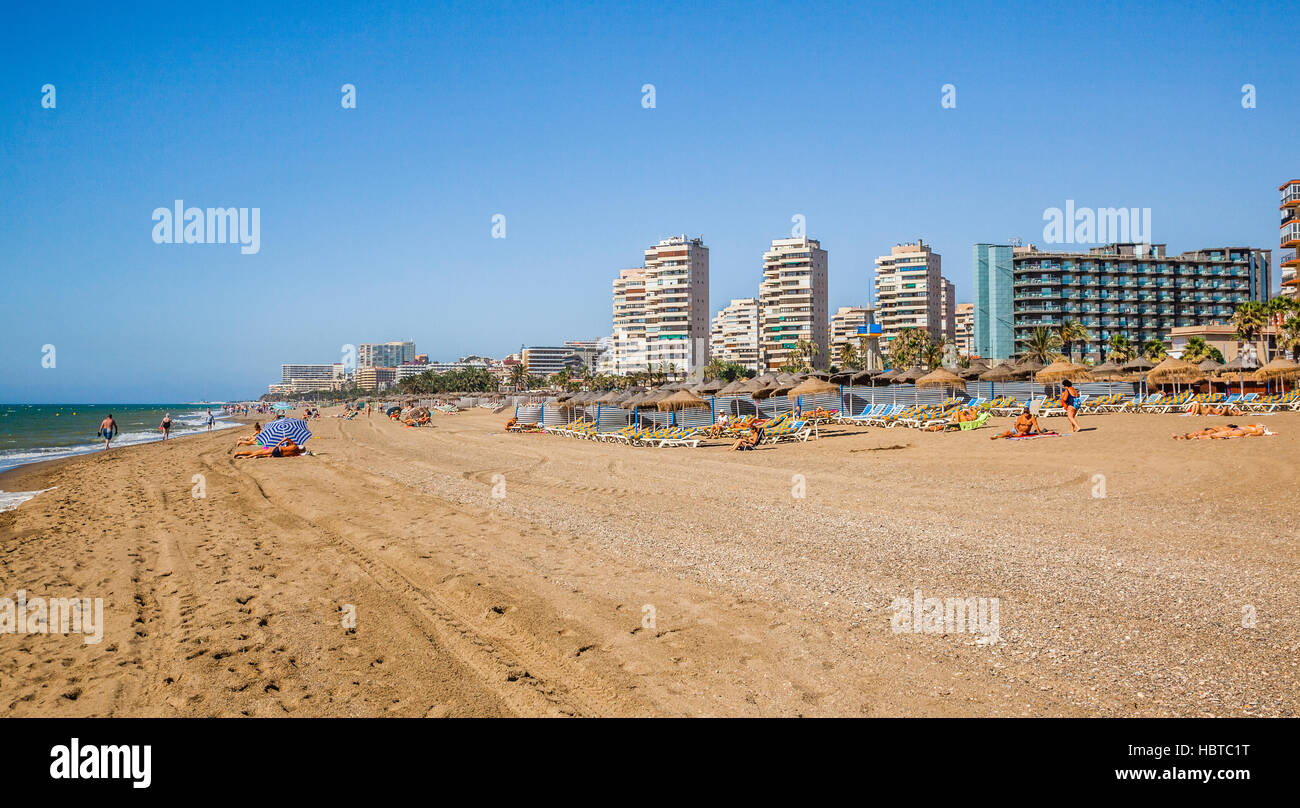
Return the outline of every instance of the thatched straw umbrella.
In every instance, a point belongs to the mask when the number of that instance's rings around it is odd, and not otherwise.
[[[1221,363],[1211,358],[1208,358],[1197,364],[1197,367],[1204,372],[1208,374],[1216,373],[1224,367],[1223,363]]]
[[[752,392],[751,397],[756,400],[762,400],[770,398],[775,395],[786,392],[796,386],[796,382],[774,382]]]
[[[1024,377],[1024,372],[1009,364],[1001,364],[982,374],[977,378],[981,381],[985,381],[990,383],[990,397],[992,394],[992,385],[1000,382],[1003,386],[1002,391],[1005,396],[1005,383]]]
[[[740,388],[744,385],[747,380],[741,379],[737,379],[718,390],[714,395],[721,396],[726,396],[739,394]]]
[[[676,411],[691,408],[710,408],[709,402],[698,397],[686,390],[679,390],[655,402],[655,408],[661,411]]]
[[[805,375],[812,378],[817,378],[825,381],[831,379],[831,374],[824,371],[815,370]]]
[[[1016,363],[1019,368],[1031,375],[1044,368],[1045,366],[1040,362],[1035,359],[1025,359]]]
[[[715,394],[725,386],[724,382],[718,379],[707,379],[695,388],[698,394]]]
[[[1041,384],[1056,382],[1066,379],[1086,381],[1091,381],[1093,377],[1089,369],[1083,366],[1074,364],[1064,359],[1058,359],[1048,366],[1035,373],[1035,381]]]
[[[1034,378],[1037,383],[1043,384],[1046,389],[1047,384],[1057,383],[1067,379],[1072,380],[1091,381],[1093,377],[1088,368],[1075,364],[1063,358],[1055,361],[1051,364],[1035,373]]]
[[[815,377],[811,377],[791,389],[786,393],[787,397],[796,400],[804,396],[813,396],[828,393],[839,393],[840,389],[838,385]]]
[[[918,388],[937,386],[942,387],[950,387],[965,394],[965,382],[960,376],[944,368],[938,368],[924,375],[915,382]]]
[[[1284,381],[1289,378],[1293,379],[1300,375],[1300,365],[1279,355],[1253,374],[1253,379],[1257,381],[1266,382],[1273,379],[1277,379],[1283,382],[1283,392],[1285,387]]]
[[[776,381],[784,383],[797,384],[801,379],[794,374],[787,372],[782,372],[778,374]]]
[[[1148,384],[1152,382],[1158,383],[1171,382],[1175,384],[1175,395],[1179,394],[1178,387],[1180,383],[1191,383],[1205,378],[1205,373],[1196,366],[1189,362],[1171,357],[1167,357],[1147,373]]]

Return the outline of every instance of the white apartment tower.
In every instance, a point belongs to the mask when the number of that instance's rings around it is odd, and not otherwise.
[[[734,299],[713,318],[710,339],[711,357],[720,361],[736,363],[750,370],[759,370],[759,302],[757,298]]]
[[[941,256],[919,240],[891,247],[891,254],[876,258],[875,284],[877,317],[882,329],[882,341],[888,344],[905,328],[923,328],[931,337],[952,336],[955,330],[955,294],[950,284],[941,274]]]
[[[812,342],[817,348],[814,366],[825,369],[829,362],[828,327],[828,259],[818,240],[802,237],[773,240],[763,257],[763,279],[760,285],[760,370],[776,370],[785,365],[800,339]]]
[[[664,239],[645,251],[645,332],[647,365],[654,371],[669,368],[678,373],[688,373],[693,367],[708,363],[709,329],[708,303],[709,293],[709,253],[701,238],[688,238],[684,235]]]
[[[646,268],[634,268],[621,270],[618,277],[613,281],[613,324],[612,337],[601,362],[602,370],[617,375],[626,375],[649,370],[646,343]]]

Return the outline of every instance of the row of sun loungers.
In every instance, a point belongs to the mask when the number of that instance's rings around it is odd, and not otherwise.
[[[582,419],[559,427],[544,427],[539,431],[567,437],[639,446],[696,448],[703,440],[712,435],[713,426],[687,427],[652,427],[628,426],[617,430],[601,431],[595,422]],[[804,441],[818,437],[817,421],[813,419],[795,419],[787,412],[763,423],[761,443],[774,444],[786,441]],[[736,439],[749,433],[754,416],[732,419],[720,433],[721,438]]]

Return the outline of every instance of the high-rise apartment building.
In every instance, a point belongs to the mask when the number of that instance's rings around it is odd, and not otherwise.
[[[1119,243],[1093,248],[1087,253],[1040,252],[1032,247],[1016,251],[1013,258],[1014,290],[1013,330],[1018,346],[1039,326],[1055,327],[1067,319],[1079,320],[1091,333],[1091,341],[1083,348],[1086,355],[1096,360],[1105,357],[1110,336],[1120,334],[1137,347],[1153,339],[1169,343],[1172,329],[1228,322],[1239,303],[1249,300],[1267,301],[1271,286],[1271,251],[1247,247],[1204,248],[1169,257],[1164,244]]]
[[[1279,187],[1281,202],[1280,248],[1290,251],[1280,255],[1279,263],[1281,268],[1281,292],[1282,296],[1297,297],[1300,293],[1300,281],[1297,271],[1300,266],[1300,228],[1300,180],[1292,180]]]
[[[962,356],[970,356],[974,354],[974,303],[969,303],[956,303],[955,320],[956,326],[953,340],[958,354]]]
[[[645,331],[647,363],[651,370],[670,368],[679,373],[687,373],[693,366],[708,363],[709,325],[708,301],[709,287],[709,251],[700,238],[688,238],[683,235],[664,239],[645,251]]]
[[[910,242],[893,247],[890,254],[876,259],[875,283],[877,314],[882,330],[882,340],[887,344],[906,328],[924,329],[932,337],[946,336],[951,337],[955,329],[955,294],[950,283],[941,274],[941,257],[919,239],[914,243]]]
[[[711,358],[741,365],[750,370],[759,370],[759,301],[755,298],[734,299],[713,318],[711,326],[710,344]]]
[[[408,341],[395,341],[383,343],[363,343],[358,346],[357,367],[395,367],[407,362],[414,361],[416,351],[414,342]]]
[[[601,359],[601,371],[617,375],[625,375],[645,371],[649,368],[646,344],[646,268],[635,268],[621,270],[618,277],[613,281],[613,331],[605,352]]]
[[[940,307],[941,319],[941,335],[951,342],[955,341],[956,335],[956,298],[955,285],[945,277],[941,277],[941,286],[942,290]]]
[[[817,346],[813,365],[823,369],[829,364],[828,325],[828,259],[818,240],[801,237],[773,240],[763,257],[763,279],[760,285],[760,365],[763,370],[777,370],[788,362],[800,339]]]

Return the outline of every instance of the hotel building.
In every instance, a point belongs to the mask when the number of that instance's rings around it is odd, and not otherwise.
[[[358,346],[358,367],[395,367],[405,363],[414,361],[416,354],[414,341],[395,341],[384,343],[363,343]]]
[[[762,370],[777,370],[786,364],[800,339],[813,343],[818,348],[813,364],[820,369],[829,365],[828,324],[828,259],[818,240],[802,238],[774,239],[763,257],[763,278],[759,289],[760,323],[760,365]]]
[[[757,371],[759,366],[759,302],[757,298],[732,299],[729,304],[715,315],[711,325],[710,346],[711,358],[740,365],[748,369]]]
[[[955,309],[955,329],[953,341],[959,356],[971,356],[974,352],[974,303],[957,303]]]
[[[1042,252],[1032,247],[1016,251],[1013,258],[1013,307],[1011,313],[990,306],[991,319],[1011,318],[1017,345],[1029,337],[1036,326],[1055,327],[1067,319],[1079,320],[1091,333],[1091,341],[1084,348],[1085,355],[1098,360],[1104,358],[1111,335],[1121,334],[1137,347],[1156,339],[1169,343],[1173,329],[1227,322],[1238,304],[1248,300],[1267,301],[1271,289],[1270,251],[1247,247],[1206,248],[1169,257],[1164,244],[1119,243],[1091,249],[1087,254]]]
[[[709,251],[700,238],[688,238],[683,235],[664,239],[645,251],[645,332],[647,364],[651,370],[671,369],[680,373],[687,372],[695,365],[708,363],[709,321],[708,306],[709,284]]]
[[[1279,264],[1281,268],[1281,295],[1294,298],[1300,295],[1300,280],[1297,276],[1297,269],[1300,265],[1300,222],[1300,180],[1292,180],[1279,187],[1281,194],[1281,203],[1280,248],[1290,251],[1280,254]]]
[[[571,347],[539,346],[525,347],[521,353],[521,360],[525,367],[526,372],[543,378],[559,372],[565,367],[565,358],[574,351]]]
[[[941,274],[941,257],[919,239],[914,243],[904,243],[891,248],[891,254],[876,258],[875,284],[877,313],[886,347],[905,328],[919,328],[936,337],[952,337],[955,330],[955,289]]]
[[[331,381],[344,378],[344,366],[341,362],[331,364],[282,364],[282,384],[293,384],[295,380],[306,381]]]

